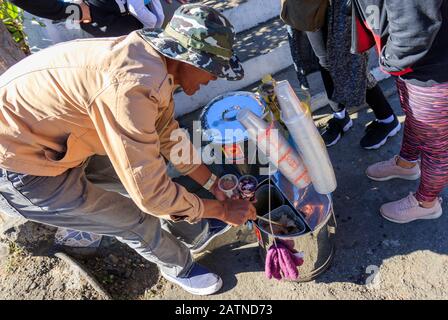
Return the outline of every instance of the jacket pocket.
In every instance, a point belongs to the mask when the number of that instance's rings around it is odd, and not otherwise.
[[[74,135],[70,134],[66,141],[66,152],[56,152],[52,150],[45,150],[44,152],[46,160],[50,162],[54,165],[66,168],[73,168],[78,166],[82,164],[92,153],[82,141]]]

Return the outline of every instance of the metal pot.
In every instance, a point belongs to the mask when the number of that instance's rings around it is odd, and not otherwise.
[[[272,185],[265,184],[261,186],[256,190],[255,194],[255,198],[258,201],[254,205],[257,211],[257,215],[263,216],[269,212],[269,210],[273,210],[283,205],[285,202],[284,196],[282,194],[279,189]]]
[[[248,133],[242,124],[235,118],[240,110],[247,109],[264,119],[271,119],[272,115],[267,109],[266,105],[258,95],[250,92],[241,91],[237,91],[218,96],[205,106],[200,116],[203,135],[204,140],[208,141],[207,150],[207,154],[214,150],[220,150],[219,154],[215,154],[207,161],[215,163],[237,164],[241,174],[245,174],[258,175],[258,169],[261,163],[256,159],[261,159],[267,163],[263,155],[259,155],[257,148],[248,138]],[[233,130],[233,134],[228,134],[231,132],[225,130]],[[221,155],[223,161],[219,162]]]
[[[302,253],[304,261],[303,265],[299,267],[299,278],[296,282],[302,282],[309,281],[314,279],[329,267],[335,251],[334,242],[336,231],[336,222],[333,210],[332,201],[330,196],[321,196],[311,188],[306,191],[307,195],[301,199],[301,206],[308,206],[308,215],[316,217],[320,217],[319,223],[311,227],[307,221],[305,215],[294,207],[289,199],[284,196],[284,200],[306,224],[307,227],[304,233],[297,235],[288,235],[284,236],[274,235],[268,230],[264,229],[259,222],[254,224],[255,230],[259,245],[260,253],[263,263],[266,258],[267,250],[274,244],[274,240],[286,242],[288,246],[297,252]],[[283,196],[284,194],[275,182],[271,186],[275,187]],[[257,199],[257,201],[266,201],[266,199]]]
[[[297,230],[293,233],[287,235],[288,238],[300,235],[306,232],[306,226],[302,218],[297,215],[291,207],[287,205],[282,205],[268,213],[263,216],[264,221],[258,222],[259,230],[270,235],[271,235],[274,229],[267,221],[272,221],[277,222],[281,220],[282,216],[286,216],[288,219],[293,221]],[[282,235],[277,235],[278,237],[282,237]]]

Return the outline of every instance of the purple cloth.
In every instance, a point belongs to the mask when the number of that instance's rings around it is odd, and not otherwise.
[[[286,245],[280,241],[277,240],[277,245],[273,244],[269,249],[267,253],[265,264],[265,272],[266,276],[270,279],[274,278],[280,280],[283,278],[290,280],[294,280],[298,279],[299,275],[297,267],[303,265],[303,259],[299,257]]]

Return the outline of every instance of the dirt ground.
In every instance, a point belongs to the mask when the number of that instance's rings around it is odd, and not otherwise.
[[[130,248],[122,244],[113,238],[104,237],[100,249],[65,249],[54,245],[54,238],[55,228],[45,226],[31,222],[27,222],[23,225],[19,224],[0,232],[0,299],[15,300],[42,300],[61,299],[65,300],[138,299],[153,297],[161,286],[158,282],[159,278],[157,267],[142,258]]]
[[[0,225],[3,229],[0,233],[0,299],[13,300],[23,300],[62,299],[69,300],[92,299],[99,299],[103,297],[97,292],[81,274],[64,261],[50,254],[54,237],[55,228],[28,222],[24,224],[15,224],[9,228],[5,227],[4,216],[0,216]]]
[[[4,264],[0,269],[0,299],[5,300],[64,300],[95,300],[100,298],[95,290],[81,277],[62,261],[54,257],[31,257],[25,254],[15,252]]]

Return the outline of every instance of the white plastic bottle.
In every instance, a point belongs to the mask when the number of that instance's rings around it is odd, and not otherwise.
[[[250,139],[255,142],[257,146],[269,159],[292,184],[299,188],[304,188],[310,184],[311,182],[306,169],[300,156],[274,126],[271,126],[252,112],[246,109],[244,109],[238,113],[237,118],[248,131]]]
[[[303,160],[307,168],[314,187],[317,192],[321,194],[330,194],[336,189],[337,185],[335,174],[325,144],[320,135],[308,110],[301,102],[287,80],[278,82],[275,88],[275,92],[281,108],[281,117],[295,143],[296,143]]]

